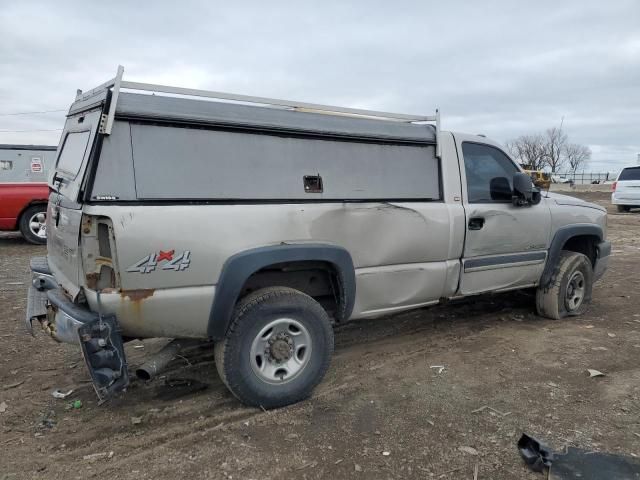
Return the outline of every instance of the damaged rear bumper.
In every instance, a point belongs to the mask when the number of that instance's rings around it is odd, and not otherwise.
[[[125,388],[128,384],[128,373],[122,338],[116,317],[112,315],[102,316],[90,310],[85,306],[74,303],[57,284],[46,263],[46,257],[37,257],[31,261],[32,283],[29,289],[26,319],[27,328],[31,331],[33,321],[38,320],[42,326],[43,330],[59,342],[79,344],[98,396],[102,400]]]

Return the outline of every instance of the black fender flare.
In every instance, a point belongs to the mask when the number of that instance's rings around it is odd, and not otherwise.
[[[355,270],[351,256],[347,250],[339,246],[327,244],[313,243],[303,244],[282,244],[255,248],[237,253],[227,259],[222,268],[216,288],[208,325],[208,336],[214,340],[221,340],[225,335],[232,318],[233,311],[244,284],[251,275],[261,269],[274,264],[293,261],[324,261],[332,264],[340,277],[342,288],[342,299],[344,303],[341,317],[346,320],[350,317],[354,306],[356,289]]]
[[[551,242],[549,249],[546,263],[540,281],[540,287],[545,288],[550,284],[552,277],[563,247],[569,239],[579,236],[593,236],[597,237],[599,242],[603,242],[604,231],[599,225],[591,224],[573,224],[559,228],[556,232]]]

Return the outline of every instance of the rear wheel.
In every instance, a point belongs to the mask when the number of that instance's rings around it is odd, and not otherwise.
[[[538,314],[551,319],[559,319],[569,316],[581,315],[586,310],[591,299],[593,276],[592,266],[588,257],[580,253],[568,251],[562,251],[550,284],[545,288],[539,287],[536,292],[536,304]]]
[[[35,244],[46,244],[46,215],[47,207],[45,204],[29,206],[21,216],[19,222],[19,229],[25,239],[29,242]]]
[[[309,396],[314,388],[323,378],[329,365],[334,345],[333,331],[327,314],[320,304],[302,292],[287,287],[270,287],[251,293],[237,305],[233,319],[225,339],[215,344],[215,362],[220,377],[232,393],[245,404],[267,408],[277,408],[297,402]]]

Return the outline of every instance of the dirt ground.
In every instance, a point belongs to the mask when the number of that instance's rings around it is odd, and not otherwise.
[[[535,316],[532,296],[524,292],[478,297],[468,302],[420,310],[381,319],[352,322],[336,329],[336,352],[328,375],[309,400],[287,408],[266,412],[240,405],[218,380],[210,347],[174,361],[166,376],[147,383],[134,381],[126,393],[99,407],[76,347],[56,344],[39,331],[34,338],[25,334],[23,321],[29,275],[28,258],[46,253],[44,247],[29,246],[17,234],[0,235],[0,480],[29,478],[58,479],[111,478],[159,479],[377,478],[473,479],[476,465],[479,479],[531,479],[543,477],[526,470],[515,445],[523,431],[545,440],[554,448],[570,445],[596,450],[640,456],[640,212],[617,214],[608,204],[607,193],[586,193],[579,196],[609,206],[609,237],[613,244],[613,255],[607,275],[595,286],[593,304],[585,316],[557,322]],[[127,344],[130,369],[141,363],[146,354],[156,351],[163,343],[159,340]],[[193,378],[207,385],[207,389],[191,393],[166,385],[166,379]],[[53,389],[76,390],[66,400],[52,398]],[[588,367],[606,373],[604,377],[588,378]],[[70,405],[80,399],[81,409]]]

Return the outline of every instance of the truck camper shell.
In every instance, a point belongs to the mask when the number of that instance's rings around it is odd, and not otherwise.
[[[87,145],[82,166],[70,181],[75,182],[85,201],[158,201],[181,200],[234,201],[360,201],[381,199],[441,201],[440,177],[437,147],[439,116],[414,116],[179,88],[122,81],[121,68],[116,78],[86,93],[79,93],[70,109],[67,123],[61,139],[61,157],[64,153],[66,137],[85,129],[80,143]],[[92,165],[82,186],[80,180],[84,167]],[[106,135],[96,137],[95,130]]]

